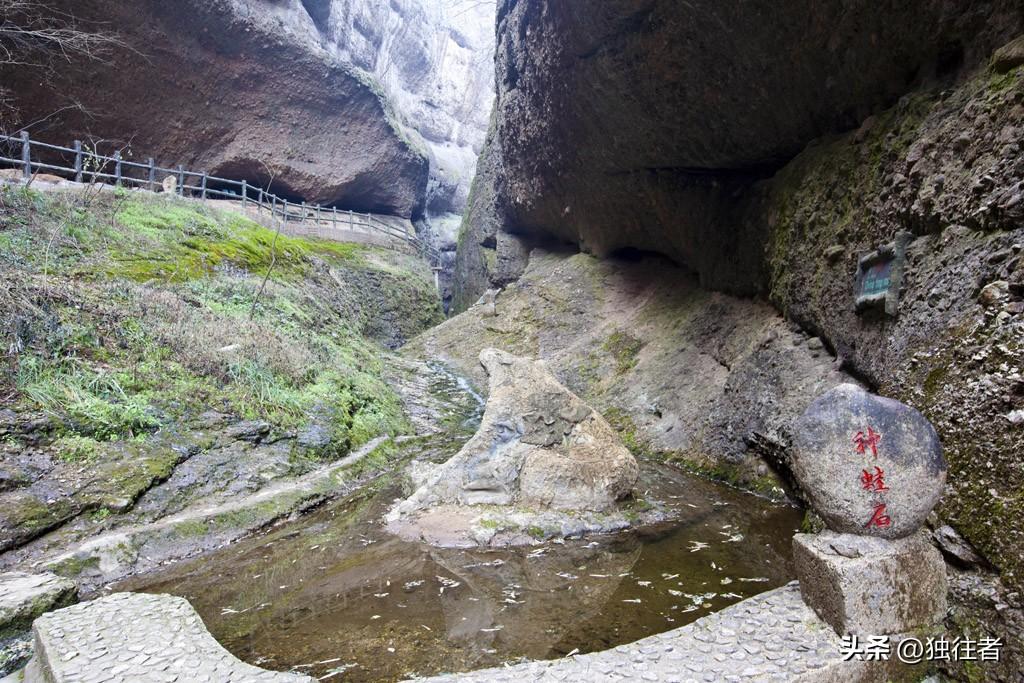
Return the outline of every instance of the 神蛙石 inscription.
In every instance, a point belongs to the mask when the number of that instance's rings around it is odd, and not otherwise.
[[[918,529],[937,502],[945,481],[946,467],[938,437],[931,425],[920,413],[901,403],[871,394],[852,384],[843,384],[820,396],[795,423],[792,453],[793,472],[811,505],[832,530],[848,533],[900,538]]]

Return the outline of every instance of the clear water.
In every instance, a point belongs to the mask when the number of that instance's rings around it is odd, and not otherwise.
[[[176,594],[189,599],[216,638],[240,659],[271,669],[299,671],[329,680],[390,681],[413,675],[474,669],[526,658],[550,658],[602,649],[681,626],[711,612],[791,580],[790,541],[800,522],[800,512],[659,465],[645,464],[641,485],[647,499],[663,501],[672,519],[656,526],[607,536],[509,549],[444,549],[397,540],[381,528],[380,517],[401,492],[394,480],[385,478],[361,492],[330,505],[302,519],[210,554],[111,588]]]

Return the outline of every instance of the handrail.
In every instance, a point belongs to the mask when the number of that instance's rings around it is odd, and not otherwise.
[[[341,225],[352,231],[364,230],[379,233],[410,245],[435,268],[440,267],[440,255],[433,246],[407,231],[400,231],[371,214],[339,209],[335,206],[290,202],[246,181],[212,176],[203,171],[190,171],[180,165],[173,169],[157,166],[153,158],[149,158],[145,164],[122,158],[119,150],[111,156],[102,155],[86,147],[77,139],[70,148],[32,140],[26,130],[17,137],[0,134],[0,143],[6,142],[21,147],[21,157],[17,158],[0,153],[0,165],[10,165],[21,168],[26,182],[32,178],[34,169],[71,174],[76,182],[84,182],[87,176],[91,182],[105,182],[119,186],[130,184],[142,186],[153,192],[166,181],[166,176],[175,177],[175,191],[179,196],[197,198],[205,200],[213,197],[228,198],[241,201],[243,207],[254,206],[257,212],[269,211],[272,218],[281,218],[286,225],[290,221],[304,223],[311,219],[317,225],[327,223],[336,228]],[[32,148],[73,155],[73,162],[70,167],[33,160]],[[140,179],[125,173],[133,168],[144,172],[146,177]],[[186,179],[199,178],[199,185],[187,184]],[[157,182],[157,174],[165,175],[165,180]],[[228,187],[237,187],[239,192],[232,192]],[[113,173],[108,172],[112,163]],[[219,187],[210,187],[211,183]]]

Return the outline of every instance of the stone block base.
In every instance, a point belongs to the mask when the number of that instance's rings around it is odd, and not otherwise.
[[[799,534],[794,537],[794,562],[803,600],[840,635],[853,634],[862,636],[904,633],[936,624],[943,619],[946,609],[947,582],[945,565],[939,552],[922,532],[903,539],[894,540],[825,531],[818,535]]]

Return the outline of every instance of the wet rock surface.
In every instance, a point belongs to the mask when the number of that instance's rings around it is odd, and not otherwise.
[[[542,363],[494,349],[483,349],[479,358],[489,377],[489,395],[480,429],[451,460],[437,467],[413,470],[418,489],[388,516],[391,521],[440,504],[519,506],[523,508],[602,512],[612,510],[615,502],[630,493],[638,475],[637,463],[608,423],[597,413],[555,379]]]
[[[946,465],[937,434],[929,422],[917,411],[897,401],[873,395],[853,384],[842,384],[816,399],[795,423],[790,463],[795,476],[813,508],[831,529],[848,533],[900,538],[915,532],[921,527],[941,496],[946,478]]]
[[[77,586],[71,581],[53,574],[41,573],[10,572],[0,574],[0,678],[24,666],[32,655],[32,642],[30,630],[33,620],[48,611],[67,606],[77,599]]]

